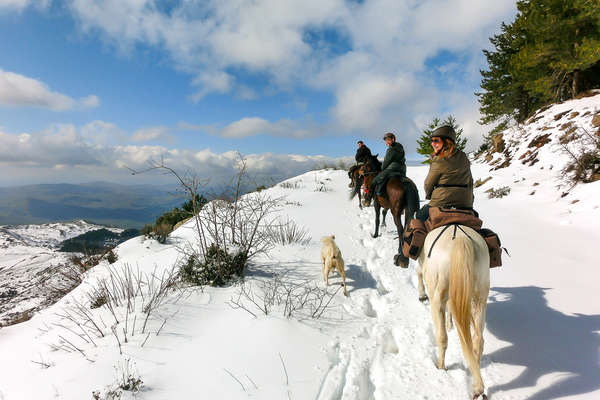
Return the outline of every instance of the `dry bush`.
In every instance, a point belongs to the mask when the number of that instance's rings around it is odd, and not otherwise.
[[[120,268],[108,267],[108,275],[97,280],[86,293],[89,301],[87,305],[74,299],[57,315],[62,319],[53,325],[65,331],[58,335],[58,342],[49,345],[55,350],[80,353],[87,360],[94,361],[88,357],[87,348],[91,346],[97,347],[96,341],[112,336],[121,354],[123,345],[130,342],[135,337],[139,338],[136,343],[143,347],[150,335],[151,325],[147,324],[152,320],[161,323],[160,327],[153,326],[157,336],[167,321],[159,312],[162,306],[168,302],[177,302],[185,293],[180,283],[176,268],[172,268],[159,273],[156,267],[151,273],[144,273],[138,269],[134,270],[127,265]],[[107,314],[111,320],[106,320]]]
[[[229,304],[233,309],[242,309],[255,317],[259,314],[269,315],[275,310],[279,311],[287,318],[298,317],[320,319],[326,311],[332,307],[332,301],[342,286],[338,286],[337,289],[321,288],[312,280],[296,281],[286,281],[276,274],[272,279],[252,282],[246,281],[241,283],[237,295],[231,298]]]
[[[118,260],[118,256],[114,253],[113,249],[111,249],[107,251],[104,256],[109,264],[113,264]]]
[[[295,189],[302,188],[301,181],[299,180],[292,182],[283,182],[279,184],[280,187],[286,189]]]
[[[126,359],[115,367],[116,375],[117,375],[114,383],[106,387],[101,391],[92,391],[92,400],[117,400],[121,399],[123,390],[134,393],[138,393],[143,387],[144,383],[135,369],[134,363],[130,359]]]
[[[222,266],[222,260],[234,262],[227,269],[239,270],[239,261],[244,260],[244,268],[248,261],[258,254],[265,253],[272,248],[273,243],[269,234],[270,228],[276,221],[274,214],[281,206],[282,198],[274,198],[262,191],[242,195],[242,188],[255,186],[247,175],[246,160],[238,153],[239,158],[237,162],[238,171],[231,185],[221,193],[212,195],[213,200],[205,204],[197,204],[199,188],[208,182],[200,179],[193,173],[181,174],[162,162],[152,162],[148,170],[161,170],[173,176],[179,183],[182,190],[189,196],[194,223],[195,241],[191,244],[178,245],[178,249],[186,263],[183,267],[184,276],[198,277],[199,272],[198,268],[203,265],[211,270],[215,261],[206,259],[217,253],[227,255],[220,258],[218,265]],[[218,282],[223,285],[222,279],[203,279],[191,279],[192,282]],[[244,275],[242,270],[239,275]]]
[[[222,286],[227,285],[230,281],[243,276],[247,261],[247,258],[244,253],[239,253],[232,255],[226,252],[215,245],[212,245],[203,259],[200,259],[195,255],[190,256],[187,261],[180,268],[180,276],[184,282],[194,285],[202,286],[206,285],[215,286]]]
[[[295,244],[307,245],[312,239],[307,228],[297,225],[294,221],[287,218],[286,222],[274,224],[269,228],[269,234],[273,243],[284,245]]]
[[[488,198],[501,198],[508,195],[510,193],[511,189],[511,188],[507,186],[503,186],[496,189],[494,188],[490,188],[484,192],[488,193]]]
[[[572,136],[568,142],[561,142],[563,152],[569,155],[571,161],[560,171],[571,188],[580,183],[588,183],[600,180],[600,137],[591,133],[582,127],[578,127],[576,132],[572,134]]]
[[[479,178],[474,182],[474,188],[477,188],[483,185],[493,178],[491,176],[487,176],[489,177],[483,179]]]

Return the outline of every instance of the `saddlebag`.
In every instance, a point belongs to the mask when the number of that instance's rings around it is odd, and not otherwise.
[[[409,225],[403,234],[402,241],[402,251],[405,256],[415,260],[417,259],[422,249],[427,232],[425,226],[421,220],[415,218],[411,220]]]
[[[429,218],[425,223],[426,231],[429,232],[438,227],[453,224],[458,224],[470,227],[475,230],[480,230],[482,226],[482,220],[477,217],[473,209],[461,209],[441,207],[430,207],[429,212]]]
[[[498,267],[502,265],[501,254],[502,256],[502,249],[500,240],[497,234],[489,229],[483,228],[478,231],[484,239],[488,247],[490,260],[490,268]]]

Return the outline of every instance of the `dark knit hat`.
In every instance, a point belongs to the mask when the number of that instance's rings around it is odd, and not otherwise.
[[[456,133],[452,126],[448,125],[444,125],[442,126],[437,128],[431,135],[431,137],[435,137],[446,138],[450,139],[452,142],[456,142]]]

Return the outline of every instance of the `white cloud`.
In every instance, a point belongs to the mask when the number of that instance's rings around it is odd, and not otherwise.
[[[41,132],[33,134],[26,133],[18,134],[11,134],[0,132],[0,163],[12,165],[27,165],[42,168],[54,167],[59,164],[74,166],[81,165],[94,165],[101,164],[103,158],[100,148],[91,143],[86,142],[75,126],[68,124],[59,124],[50,127]]]
[[[52,91],[41,81],[18,74],[0,69],[0,106],[30,106],[48,108],[56,111],[60,111],[72,109],[78,106],[89,107],[94,107],[99,104],[99,100],[94,94],[77,101],[66,95]]]
[[[134,145],[99,145],[94,140],[94,133],[120,129],[109,123],[101,121],[95,121],[79,129],[70,124],[52,126],[42,132],[13,134],[0,131],[0,165],[4,171],[11,171],[10,176],[0,177],[0,184],[10,183],[15,184],[62,180],[74,182],[83,182],[100,179],[109,179],[116,182],[130,182],[131,170],[141,171],[147,169],[150,161],[160,161],[181,172],[193,171],[209,174],[212,185],[226,184],[237,171],[238,152],[232,151],[216,153],[209,149],[197,150],[169,148],[162,146]],[[273,182],[305,172],[316,166],[336,163],[340,160],[347,162],[347,158],[334,158],[318,155],[312,156],[285,154],[262,153],[245,155],[249,174],[259,180]],[[173,183],[172,178],[154,174],[149,179],[143,173],[137,182],[141,183],[148,179],[152,182]]]
[[[122,141],[126,138],[126,134],[113,123],[97,120],[95,120],[81,127],[81,135],[83,139],[91,143],[106,146],[106,145],[115,144]]]
[[[89,108],[94,108],[99,106],[100,102],[99,98],[95,95],[90,95],[79,100],[82,107]]]
[[[273,136],[302,138],[316,135],[317,131],[315,127],[302,128],[299,123],[291,120],[283,119],[276,122],[271,122],[259,117],[247,117],[231,123],[215,133],[223,137],[232,138],[239,138],[264,134]]]
[[[169,128],[165,126],[156,126],[152,127],[142,128],[133,133],[132,140],[137,142],[146,141],[150,141],[165,138],[169,131]]]
[[[335,103],[330,111],[331,124],[346,130],[351,129],[378,136],[381,128],[387,126],[414,129],[414,115],[425,112],[431,115],[445,111],[445,98],[465,90],[471,93],[478,82],[477,70],[481,67],[481,48],[488,46],[488,37],[498,30],[499,22],[511,19],[515,12],[514,0],[481,1],[463,0],[378,0],[359,3],[341,0],[274,1],[270,0],[207,1],[193,0],[176,2],[169,13],[162,12],[153,0],[69,0],[70,7],[85,32],[101,32],[121,49],[140,43],[165,49],[176,67],[191,74],[196,91],[191,97],[196,102],[211,93],[233,93],[240,98],[252,99],[258,93],[249,90],[233,71],[260,75],[267,87],[286,90],[298,86],[330,91],[335,97]],[[435,82],[428,82],[423,74],[427,69],[425,63],[439,55],[443,51],[461,53],[461,63],[456,66],[456,60],[444,60],[452,65],[430,66],[441,71],[467,69],[461,86],[435,90]],[[234,122],[223,131],[225,135],[247,135],[261,129],[277,134],[278,126],[249,118],[240,122]],[[341,50],[336,53],[323,32],[334,31],[344,42]],[[430,98],[433,92],[443,98]]]
[[[51,0],[0,0],[0,12],[2,8],[16,10],[20,11],[30,5],[34,5],[38,7],[43,8],[47,7],[50,1]]]

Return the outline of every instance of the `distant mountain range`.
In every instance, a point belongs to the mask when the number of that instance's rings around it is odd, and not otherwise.
[[[0,225],[17,224],[36,224],[83,219],[104,225],[139,228],[147,223],[151,223],[165,211],[183,203],[186,199],[172,186],[138,185],[130,186],[104,182],[92,182],[84,184],[44,184],[10,187],[0,187]]]

